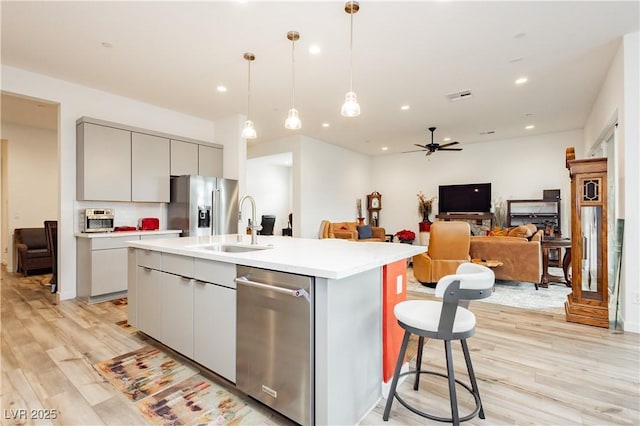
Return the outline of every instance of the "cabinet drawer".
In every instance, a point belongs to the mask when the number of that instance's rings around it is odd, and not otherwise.
[[[94,238],[91,240],[91,244],[92,250],[97,250],[119,248],[124,248],[128,246],[127,242],[139,240],[139,236],[129,235],[131,236],[114,237]]]
[[[162,271],[178,275],[185,277],[193,277],[193,258],[185,256],[162,253]]]
[[[236,277],[236,268],[235,264],[199,259],[197,257],[194,261],[194,277],[198,280],[205,282],[208,282],[221,285],[232,288],[237,288],[234,280]]]
[[[156,251],[141,249],[137,249],[137,262],[139,266],[145,267],[157,270],[161,270],[161,253]]]

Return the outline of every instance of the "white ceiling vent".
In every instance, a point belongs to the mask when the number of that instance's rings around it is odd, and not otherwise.
[[[466,90],[458,92],[457,92],[446,95],[448,99],[453,102],[465,99],[468,99],[472,97],[472,94],[470,90]]]

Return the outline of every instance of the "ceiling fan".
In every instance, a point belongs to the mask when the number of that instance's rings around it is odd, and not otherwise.
[[[431,127],[428,129],[431,133],[431,143],[425,145],[417,144],[413,144],[423,149],[418,150],[406,151],[404,153],[423,151],[427,151],[426,156],[430,155],[436,151],[461,151],[463,148],[450,148],[450,147],[460,143],[457,141],[451,142],[443,145],[433,142],[434,136],[434,132],[436,129],[436,127]]]

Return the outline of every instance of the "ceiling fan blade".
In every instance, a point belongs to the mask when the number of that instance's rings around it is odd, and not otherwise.
[[[427,149],[421,149],[420,150],[416,150],[404,151],[400,153],[405,153],[420,152],[427,151]]]
[[[425,156],[429,156],[435,151],[430,151],[432,150],[428,151],[425,155]]]
[[[464,149],[460,148],[440,148],[439,151],[461,151]]]
[[[415,144],[414,145],[424,149],[427,149],[427,145]]]
[[[448,147],[454,145],[459,144],[459,142],[457,141],[453,141],[455,142],[451,142],[446,144],[440,145],[440,149]]]

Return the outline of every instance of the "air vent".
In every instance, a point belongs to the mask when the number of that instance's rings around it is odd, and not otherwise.
[[[480,135],[488,135],[495,134],[495,131],[483,131],[485,132],[480,132]]]
[[[472,97],[472,94],[470,90],[464,90],[466,91],[462,91],[449,94],[447,96],[448,99],[453,102],[465,99],[468,99]]]

